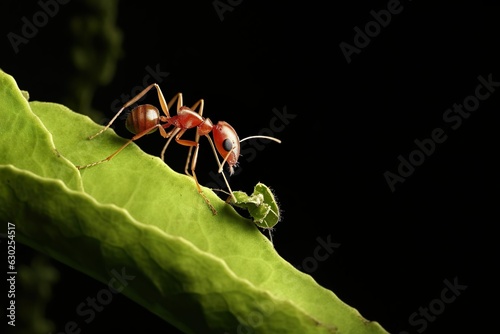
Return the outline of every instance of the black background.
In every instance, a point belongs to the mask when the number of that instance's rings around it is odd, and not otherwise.
[[[500,82],[499,53],[499,6],[487,1],[471,1],[439,6],[429,1],[400,1],[401,12],[392,16],[389,24],[371,37],[368,45],[352,55],[349,64],[339,45],[343,42],[354,45],[355,29],[375,19],[370,12],[385,9],[390,1],[355,2],[337,1],[333,3],[276,1],[233,1],[232,11],[218,14],[211,1],[143,2],[120,2],[116,24],[123,34],[122,53],[111,81],[96,88],[91,107],[104,113],[102,119],[113,117],[112,102],[142,83],[147,66],[170,73],[160,84],[167,99],[181,91],[187,106],[205,98],[205,117],[230,122],[242,138],[270,127],[274,110],[287,111],[291,118],[281,131],[274,134],[283,144],[270,143],[252,159],[241,159],[241,173],[231,178],[232,188],[250,192],[259,180],[274,189],[284,215],[273,236],[277,253],[297,267],[314,252],[320,238],[341,244],[332,255],[309,272],[319,284],[335,292],[343,301],[359,310],[365,318],[378,321],[390,332],[437,333],[472,330],[477,333],[489,329],[494,310],[483,303],[496,300],[493,268],[499,264],[492,256],[497,249],[493,226],[498,223],[497,206],[498,199],[497,164],[499,87],[456,130],[442,119],[446,111],[475,93],[479,75]],[[29,91],[32,100],[64,102],[72,69],[67,48],[72,42],[66,27],[68,18],[78,15],[82,1],[74,1],[60,7],[59,12],[15,53],[6,35],[10,32],[20,34],[23,15],[29,18],[41,8],[36,2],[8,1],[2,12],[0,68],[15,77],[20,87]],[[100,333],[106,329],[177,333],[175,329],[120,294],[89,324],[82,324],[82,333]],[[65,322],[76,319],[75,306],[106,286],[54,261],[61,275],[47,313],[61,332]],[[413,141],[429,139],[435,128],[442,128],[447,138],[392,192],[384,176],[385,171],[397,173],[400,155],[406,158],[418,148]],[[408,322],[411,314],[439,299],[447,279],[468,287],[425,327]],[[196,170],[202,185],[211,183],[209,173],[217,168],[206,141]],[[185,149],[170,145],[168,165],[181,172],[184,165]],[[157,134],[136,142],[146,151],[158,156],[164,142]],[[18,261],[29,261],[30,249],[18,254]],[[121,136],[130,137],[121,123],[115,128]],[[155,93],[146,101],[157,105]]]

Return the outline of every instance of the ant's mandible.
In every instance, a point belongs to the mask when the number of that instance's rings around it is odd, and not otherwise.
[[[164,160],[165,152],[173,137],[181,145],[190,147],[185,167],[185,173],[193,178],[200,193],[214,214],[216,214],[216,210],[205,196],[198,182],[195,171],[199,148],[199,136],[205,136],[209,141],[219,167],[218,172],[222,174],[229,191],[234,200],[234,195],[223,172],[223,167],[226,162],[232,176],[240,154],[240,143],[247,139],[260,138],[268,139],[280,143],[282,142],[275,138],[267,136],[251,136],[240,140],[234,128],[226,122],[220,121],[214,126],[209,118],[202,117],[204,106],[204,100],[200,99],[190,108],[183,105],[182,93],[177,94],[167,103],[157,83],[150,85],[126,103],[122,107],[108,124],[97,133],[88,138],[92,139],[106,131],[124,110],[135,103],[154,87],[157,91],[159,102],[164,115],[160,115],[159,111],[155,106],[148,104],[140,105],[134,108],[126,119],[126,128],[135,135],[116,151],[105,159],[85,165],[76,167],[80,169],[91,167],[109,161],[131,143],[146,135],[159,130],[161,137],[168,139],[161,153],[161,159]],[[195,141],[181,138],[188,129],[197,128]],[[169,110],[177,100],[177,115],[171,116]],[[222,164],[217,155],[217,150],[223,159]],[[165,132],[170,126],[174,126],[170,132]],[[208,135],[212,132],[213,140]],[[194,155],[192,151],[194,147]]]

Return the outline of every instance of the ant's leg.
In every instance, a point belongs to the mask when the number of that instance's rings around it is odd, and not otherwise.
[[[102,160],[82,166],[77,166],[76,165],[77,169],[82,169],[92,167],[99,164],[109,161],[131,143],[147,134],[156,128],[162,126],[159,124],[156,125],[151,127],[137,134],[128,141],[112,154],[106,158]]]
[[[172,106],[177,99],[177,113],[182,106],[183,102],[183,98],[182,93],[178,93],[169,101],[167,105],[165,102],[162,95],[162,99],[160,99],[162,105],[162,109],[164,112],[166,116],[160,116],[160,121],[168,124],[163,124],[163,128],[169,127],[170,125],[174,125],[171,121],[172,117],[170,115],[168,111]],[[161,131],[164,138],[169,138],[165,136],[166,132],[165,131]],[[165,147],[162,154],[165,152],[166,147]]]
[[[164,158],[165,152],[173,137],[180,131],[181,131],[181,128],[174,128],[173,130],[166,134],[167,135],[163,138],[168,138],[168,140],[163,148],[161,153],[161,157],[162,161],[166,160]]]
[[[154,87],[157,91],[160,102],[161,107],[164,113],[169,117],[169,113],[168,106],[163,95],[159,86],[155,83],[150,85],[143,90],[133,98],[123,105],[121,109],[119,110],[108,124],[96,134],[89,137],[89,139],[92,139],[99,135],[103,132],[107,130],[111,125],[123,111],[123,110],[136,102],[140,99],[150,90]]]
[[[223,167],[227,160],[230,156],[230,155],[234,149],[234,146],[226,155],[226,156],[223,160],[221,164],[219,164],[218,174],[219,173],[223,173]],[[233,173],[232,167],[230,165],[230,175],[234,174]]]
[[[236,202],[236,198],[233,193],[228,181],[223,171],[223,166],[227,159],[227,158],[231,152],[231,151],[227,154],[225,159],[224,159],[222,165],[217,154],[217,151],[213,142],[209,135],[206,135],[207,140],[208,139],[213,151],[215,157],[219,167],[219,171],[218,172],[222,174],[223,177],[229,192],[233,200]]]
[[[188,168],[190,160],[191,162],[191,167],[192,177],[197,181],[196,176],[195,171],[199,149],[199,140],[200,136],[197,131],[195,139],[196,145],[190,146],[188,156],[185,167],[185,173],[189,175]],[[214,152],[215,157],[219,167],[219,174],[221,172],[224,179],[232,198],[236,201],[236,199],[232,191],[228,181],[222,169],[224,164],[229,156],[231,152],[229,152],[224,160],[221,164],[219,159],[214,145],[209,135],[206,135],[211,145]],[[204,106],[204,101],[205,100],[201,99],[193,105],[191,109],[194,111],[199,105],[200,108],[198,114],[202,117]],[[192,161],[191,156],[193,147],[195,150],[193,157],[192,155]],[[199,188],[198,182],[196,182]]]
[[[189,171],[190,161],[191,163],[191,170],[193,169],[192,165],[196,165],[196,162],[199,149],[199,145],[195,145],[197,146],[190,146],[189,149],[188,155],[186,161],[185,168],[184,170],[186,174],[192,176]],[[196,135],[195,141],[197,144],[199,140],[199,136],[197,133]],[[192,155],[193,147],[195,150],[195,151],[194,155]]]
[[[200,187],[196,177],[194,171],[196,164],[199,147],[199,144],[197,140],[196,141],[180,139],[182,135],[186,132],[187,129],[184,129],[178,133],[175,138],[176,142],[181,145],[190,147],[190,152],[186,164],[185,171],[187,175],[191,176],[195,179],[197,187],[199,192],[201,192],[201,187]],[[190,159],[191,161],[191,170],[192,174],[190,174],[187,167],[189,163]],[[195,149],[195,153],[192,160],[191,159],[191,152],[193,148]]]
[[[196,176],[195,171],[199,149],[199,145],[197,140],[196,142],[195,140],[196,146],[190,146],[188,158],[186,161],[185,169],[185,173],[190,176],[191,176],[197,180]],[[194,147],[194,153],[192,156],[191,154]],[[189,170],[190,168],[191,172],[190,174]],[[192,162],[191,163],[191,164],[188,163]],[[199,190],[201,189],[200,187]]]
[[[204,108],[204,101],[203,99],[199,99],[191,108],[191,110],[194,111],[199,107],[198,115],[202,116]]]
[[[178,93],[166,104],[166,108],[167,112],[166,114],[169,119],[170,117],[169,113],[168,115],[168,110],[172,107],[173,103],[177,100],[177,109],[178,111],[183,104],[183,97],[182,93]],[[163,101],[165,101],[164,99]]]
[[[198,115],[202,116],[204,108],[204,100],[200,98],[191,108],[191,110],[194,111],[199,107]],[[189,173],[189,169],[190,161],[191,161],[192,151],[195,146],[190,146],[185,166],[185,173],[188,175],[193,176]],[[195,138],[195,142],[197,143],[195,150],[195,155],[197,158],[199,147],[198,145],[200,136],[197,130]],[[194,166],[197,165],[195,161]],[[193,162],[191,165],[193,166]],[[193,169],[192,166],[191,169]]]
[[[185,133],[186,129],[184,129],[178,133],[175,139],[178,144],[185,146],[190,146],[190,152],[192,148],[195,148],[195,153],[191,162],[191,174],[188,173],[186,168],[186,174],[192,177],[194,180],[198,191],[205,201],[210,208],[213,214],[216,215],[217,213],[216,209],[212,205],[206,196],[205,196],[197,179],[195,171],[196,164],[199,147],[199,143],[196,141],[179,139]]]

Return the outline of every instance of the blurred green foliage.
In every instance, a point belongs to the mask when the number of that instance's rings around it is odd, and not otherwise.
[[[53,286],[59,279],[59,271],[51,264],[49,259],[44,255],[36,254],[32,259],[30,264],[23,264],[19,265],[16,281],[17,288],[16,291],[16,327],[8,326],[7,334],[46,334],[55,330],[55,326],[53,322],[45,317],[45,312],[46,308],[52,297],[52,290]]]
[[[69,78],[68,91],[63,101],[69,107],[98,121],[103,117],[100,111],[95,110],[91,107],[96,88],[110,83],[115,73],[117,61],[123,56],[122,43],[122,32],[116,24],[118,13],[118,0],[101,1],[97,0],[87,0],[73,4],[75,7],[68,22],[71,35],[74,43],[70,46],[70,57],[75,70],[74,75]]]

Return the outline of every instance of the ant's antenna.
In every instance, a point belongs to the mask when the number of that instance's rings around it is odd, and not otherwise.
[[[240,140],[240,143],[246,140],[251,139],[258,139],[258,138],[271,140],[277,142],[277,143],[281,143],[281,140],[277,139],[273,137],[267,136],[257,135],[253,135],[255,136],[249,136],[245,138]],[[229,156],[229,155],[234,148],[232,148],[230,152],[227,154],[222,163],[221,165],[219,162],[219,168],[218,173],[222,173],[223,166],[227,160]]]
[[[256,135],[254,136],[250,136],[240,140],[240,143],[246,140],[250,139],[254,139],[259,138],[266,139],[274,141],[278,143],[281,143],[281,140],[278,139],[273,137],[267,136]]]

